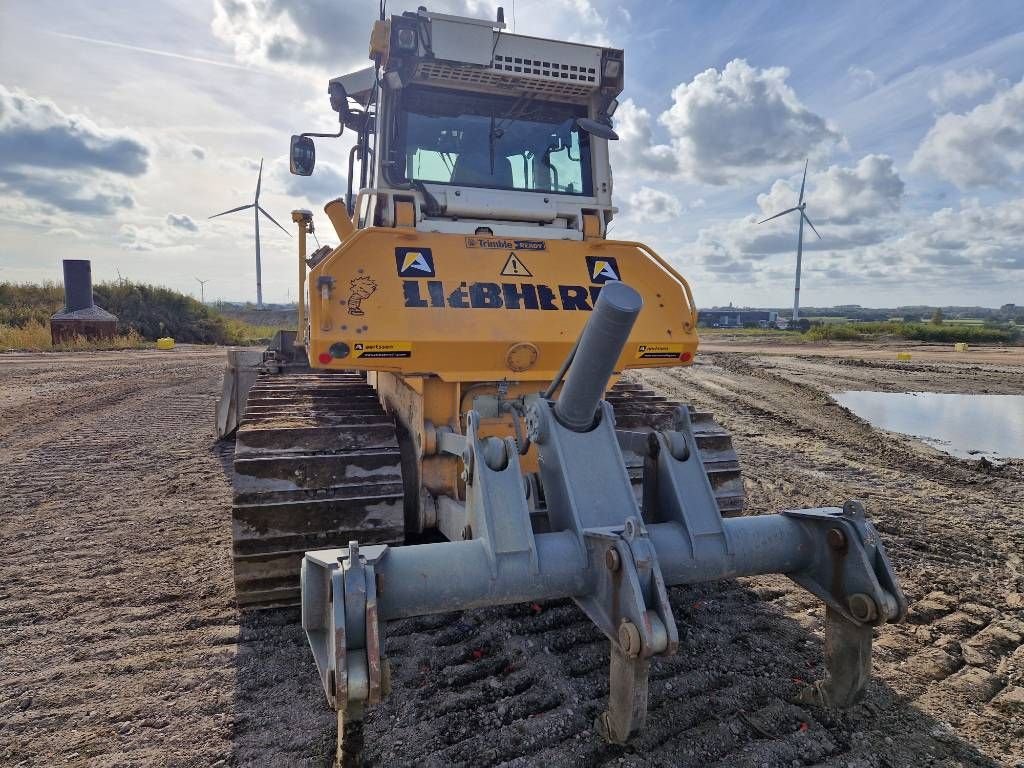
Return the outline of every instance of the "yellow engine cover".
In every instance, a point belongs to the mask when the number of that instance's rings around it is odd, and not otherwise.
[[[420,232],[399,228],[369,228],[358,231],[310,271],[310,332],[309,357],[313,367],[391,371],[406,375],[433,374],[446,381],[549,380],[556,372],[579,335],[605,282],[620,279],[638,290],[646,302],[616,369],[690,364],[697,349],[696,310],[688,283],[654,252],[642,244],[602,240],[577,241],[469,236]]]

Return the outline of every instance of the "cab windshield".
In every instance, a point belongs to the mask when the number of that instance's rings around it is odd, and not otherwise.
[[[589,196],[593,195],[589,135],[575,126],[576,118],[587,116],[584,106],[412,86],[404,91],[399,130],[399,146],[394,158],[404,163],[404,176],[407,180],[441,184]]]

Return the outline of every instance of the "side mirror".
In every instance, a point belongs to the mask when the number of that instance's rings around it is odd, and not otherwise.
[[[577,118],[576,125],[579,129],[588,133],[596,137],[608,140],[618,140],[618,136],[613,129],[610,123],[610,119],[604,118],[608,122],[586,118]]]
[[[311,137],[299,135],[292,135],[290,145],[290,172],[295,175],[304,176],[310,176],[314,170],[315,162],[315,146]]]

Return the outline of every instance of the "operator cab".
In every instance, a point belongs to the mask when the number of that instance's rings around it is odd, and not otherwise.
[[[336,134],[305,134],[292,138],[292,172],[307,175],[312,172],[315,158],[311,136],[339,136],[345,126],[356,133],[357,141],[350,154],[348,208],[358,227],[412,225],[419,231],[580,240],[586,236],[602,236],[614,214],[607,141],[617,138],[610,125],[623,81],[623,51],[505,33],[501,10],[496,22],[431,13],[422,9],[377,22],[372,36],[370,54],[376,65],[330,81],[331,105],[339,112],[343,128]],[[358,162],[358,198],[351,194]]]
[[[395,170],[402,180],[458,187],[479,187],[499,190],[593,196],[593,183],[589,134],[575,125],[578,118],[588,116],[581,105],[551,103],[530,98],[468,93],[425,86],[414,86],[407,89],[401,100],[401,116],[394,155],[403,161]]]

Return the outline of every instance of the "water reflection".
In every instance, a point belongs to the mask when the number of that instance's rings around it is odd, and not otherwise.
[[[929,392],[895,393],[868,391],[846,391],[831,396],[839,403],[877,427],[917,437],[932,446],[961,458],[995,458],[1024,457],[1024,396],[933,393]]]

